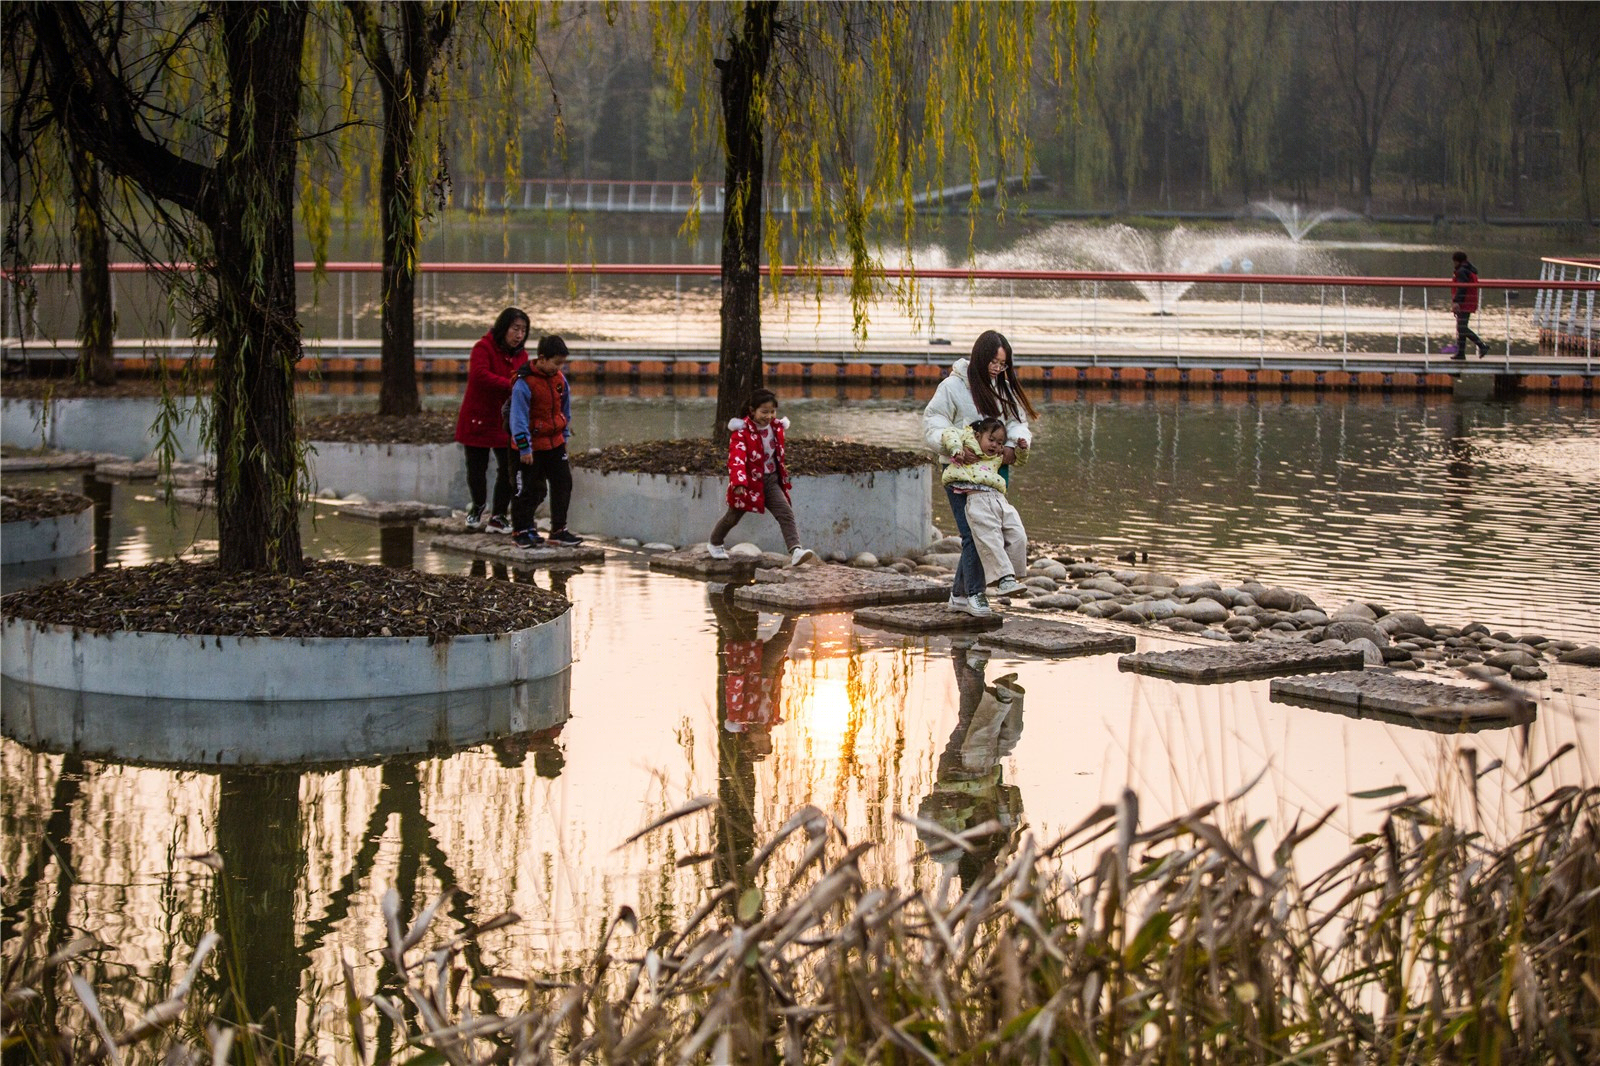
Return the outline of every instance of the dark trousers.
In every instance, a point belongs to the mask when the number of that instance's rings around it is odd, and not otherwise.
[[[1457,350],[1458,354],[1466,354],[1466,344],[1469,339],[1480,348],[1480,354],[1487,348],[1482,340],[1469,326],[1471,312],[1456,312]]]
[[[778,523],[787,548],[791,553],[800,543],[793,511],[785,494],[778,473],[765,474],[764,482],[765,506],[767,510]],[[716,524],[709,538],[711,544],[722,545],[726,537],[747,512],[730,507]]]
[[[982,566],[966,516],[967,494],[955,492],[947,486],[945,492],[961,541],[961,554],[952,580],[952,595],[967,596],[984,591],[985,585]]]
[[[488,495],[487,484],[487,470],[490,454],[494,453],[497,464],[496,480],[494,486],[492,515],[505,515],[513,494],[512,468],[516,463],[516,452],[509,448],[493,448],[463,445],[466,458],[467,478],[472,510],[482,512]]]
[[[551,532],[566,528],[572,489],[572,478],[565,444],[553,449],[531,452],[532,464],[521,464],[519,454],[515,474],[515,493],[511,506],[511,518],[513,529],[518,532],[533,529],[535,511],[544,501],[548,487],[551,509]]]

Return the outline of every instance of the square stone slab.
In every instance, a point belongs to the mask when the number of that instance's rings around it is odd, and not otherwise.
[[[1190,682],[1215,682],[1342,670],[1360,670],[1365,662],[1359,650],[1325,648],[1297,643],[1228,644],[1230,645],[1124,655],[1118,661],[1119,669]]]
[[[1370,718],[1447,733],[1530,723],[1536,715],[1534,701],[1493,691],[1443,683],[1380,669],[1276,680],[1270,686],[1271,699],[1276,702],[1344,713],[1356,718]]]
[[[58,451],[45,453],[16,456],[0,457],[0,473],[16,473],[36,471],[92,468],[103,462],[122,461],[122,457],[104,453],[95,453],[80,451]]]
[[[979,617],[951,609],[943,602],[920,602],[891,606],[861,608],[855,611],[852,617],[857,624],[879,628],[917,633],[969,632],[996,629],[1006,622],[1000,614]]]
[[[1100,630],[1077,624],[1041,618],[1006,615],[1002,629],[984,635],[979,643],[989,646],[1059,657],[1131,652],[1136,646],[1136,638],[1131,634]]]
[[[765,553],[759,556],[734,554],[725,560],[713,559],[702,546],[651,555],[649,566],[652,570],[718,581],[733,579],[748,580],[757,568],[782,568],[788,557],[774,553]]]
[[[415,501],[395,501],[391,502],[372,502],[360,504],[347,504],[339,502],[331,502],[321,505],[336,510],[342,515],[379,521],[401,522],[433,517],[448,517],[451,513],[451,507]]]
[[[841,565],[815,563],[797,568],[778,570],[765,569],[756,571],[756,583],[739,589],[733,594],[737,603],[748,608],[794,613],[812,612],[907,603],[945,601],[949,595],[948,583],[919,577],[859,569]]]
[[[531,549],[518,548],[507,535],[459,534],[433,537],[430,542],[431,547],[518,566],[532,567],[561,563],[603,562],[606,554],[604,549],[588,545],[565,547],[548,546]]]

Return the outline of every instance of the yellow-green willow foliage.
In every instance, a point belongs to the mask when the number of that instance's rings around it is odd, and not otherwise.
[[[866,335],[868,302],[883,280],[882,235],[894,235],[909,251],[926,195],[951,184],[969,184],[968,235],[975,236],[980,181],[1000,179],[997,195],[1003,207],[1006,179],[1032,174],[1035,151],[1028,125],[1032,96],[1040,81],[1057,88],[1075,83],[1089,38],[1089,22],[1075,3],[828,3],[777,3],[771,60],[760,74],[750,106],[764,133],[766,182],[764,247],[772,295],[779,293],[785,247],[801,267],[833,261],[848,265],[856,333]],[[658,62],[674,92],[683,94],[693,113],[694,150],[723,143],[725,117],[719,109],[719,74],[712,60],[723,58],[750,4],[664,3],[652,5]],[[917,306],[915,287],[894,287],[909,310]],[[719,176],[701,171],[696,180],[713,181]]]

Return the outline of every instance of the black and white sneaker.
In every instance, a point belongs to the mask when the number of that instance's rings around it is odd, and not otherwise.
[[[503,515],[493,515],[484,526],[485,531],[492,534],[509,534],[514,532],[512,525],[508,518]]]
[[[465,524],[466,529],[470,532],[478,532],[483,526],[483,518],[481,508],[475,508],[469,510],[466,517]]]
[[[583,543],[583,538],[565,529],[553,530],[546,539],[553,545],[570,546],[578,545]]]

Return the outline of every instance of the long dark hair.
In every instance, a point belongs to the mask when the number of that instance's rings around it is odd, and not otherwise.
[[[1005,371],[995,382],[990,379],[989,364],[1002,348],[1010,356],[1014,354],[1009,341],[999,331],[989,330],[979,335],[974,343],[967,373],[967,379],[974,403],[980,413],[990,417],[1002,417],[1012,420],[1022,420],[1022,411],[1030,418],[1037,418],[1037,413],[1023,391],[1010,358]]]
[[[490,331],[495,342],[501,349],[514,352],[522,350],[525,346],[526,339],[531,330],[531,321],[526,313],[517,307],[507,307],[500,313]],[[512,323],[520,319],[525,327],[524,344],[513,350],[508,347],[506,340],[506,334]]]

